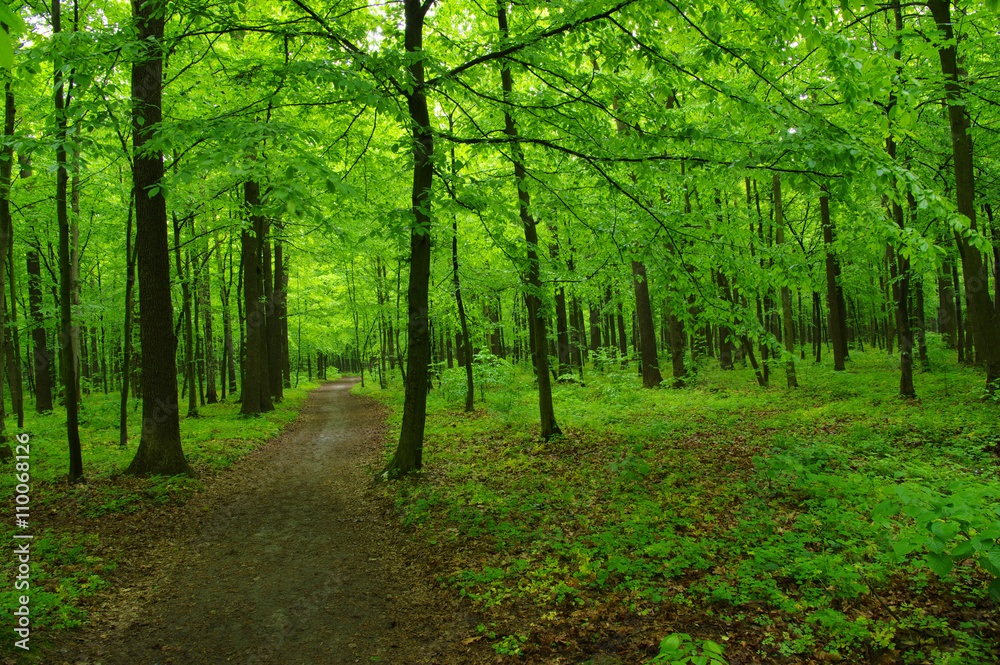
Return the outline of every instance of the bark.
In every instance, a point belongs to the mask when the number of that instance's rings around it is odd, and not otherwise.
[[[262,276],[264,291],[265,332],[267,341],[267,370],[269,391],[274,403],[279,403],[283,398],[283,386],[281,352],[280,327],[277,310],[275,284],[280,276],[280,267],[272,269],[271,232],[270,222],[265,219],[265,229],[262,241]]]
[[[193,331],[190,274],[185,274],[181,256],[181,224],[175,212],[172,216],[174,239],[174,248],[176,271],[181,283],[182,297],[182,311],[184,331],[184,352],[185,370],[184,374],[188,403],[187,418],[199,418],[197,395],[195,387],[195,355]],[[193,218],[189,218],[188,221],[193,223]]]
[[[830,314],[830,334],[834,359],[834,371],[845,371],[846,349],[846,340],[845,327],[841,317],[842,311],[839,305],[841,294],[840,286],[838,282],[839,274],[839,265],[832,246],[835,239],[835,229],[830,216],[829,205],[829,199],[824,188],[823,193],[820,198],[821,216],[824,240],[826,248],[826,273],[827,295]]]
[[[457,218],[454,218],[452,228],[452,254],[453,282],[461,330],[461,335],[456,337],[456,344],[458,351],[459,364],[464,366],[466,370],[466,385],[465,412],[474,412],[474,380],[472,363],[467,360],[472,358],[472,348],[460,285],[457,232]]]
[[[241,414],[245,416],[255,415],[273,410],[268,373],[268,355],[266,331],[266,303],[262,301],[263,288],[262,246],[265,235],[265,218],[256,210],[260,204],[259,187],[255,181],[246,181],[244,185],[244,200],[251,227],[244,230],[241,236],[243,287],[243,300],[246,316],[244,375],[241,394]]]
[[[640,358],[641,370],[644,388],[652,388],[657,387],[662,383],[662,378],[658,364],[655,329],[649,297],[646,269],[643,263],[633,260],[632,265],[636,303],[636,315],[639,334]]]
[[[199,281],[198,298],[204,318],[203,327],[203,344],[205,363],[205,375],[206,379],[205,400],[207,404],[213,404],[219,402],[216,387],[216,358],[214,342],[213,319],[213,313],[211,299],[211,287],[210,264],[207,256],[203,264],[205,273]],[[208,229],[203,225],[203,231]]]
[[[780,290],[782,306],[782,324],[783,332],[782,339],[786,353],[790,354],[786,364],[786,381],[788,389],[798,387],[794,361],[795,329],[793,319],[791,290],[787,285],[783,285]],[[772,178],[773,194],[774,221],[776,232],[776,244],[780,245],[785,243],[783,211],[780,180],[779,176],[775,173]]]
[[[13,165],[13,146],[9,140],[13,137],[15,109],[9,81],[5,86],[4,136],[5,142],[0,153],[0,257],[7,258],[12,241],[12,219],[10,209],[10,195]],[[4,405],[0,403],[0,443],[7,440],[5,421]],[[0,305],[0,331],[6,331],[6,308]],[[4,293],[5,271],[0,266],[0,304]],[[7,364],[4,357],[8,355],[5,348],[0,348],[0,373]],[[0,335],[0,346],[5,346],[2,342],[4,337]],[[0,402],[4,401],[0,393]],[[56,94],[61,96],[61,91]]]
[[[673,388],[681,388],[685,386],[687,373],[684,361],[684,356],[686,348],[684,329],[682,322],[676,315],[674,311],[675,308],[671,306],[668,311],[669,331],[671,352],[672,368]]]
[[[128,436],[127,413],[130,378],[130,368],[132,357],[132,348],[133,306],[136,259],[136,253],[132,243],[132,235],[134,204],[134,198],[130,193],[126,233],[126,277],[125,300],[122,353],[122,381],[120,397],[119,422],[119,446],[123,448],[127,446]]]
[[[400,435],[396,450],[384,473],[391,478],[421,469],[426,412],[428,365],[430,361],[429,310],[428,302],[431,256],[431,197],[433,178],[433,132],[430,121],[424,84],[423,27],[428,5],[422,5],[420,0],[404,0],[404,46],[409,58],[408,69],[410,90],[406,95],[412,133],[413,177],[411,192],[411,209],[414,221],[410,233],[410,276],[407,293],[408,329],[406,372],[404,383],[404,402]]]
[[[39,413],[50,412],[53,408],[51,375],[50,370],[53,354],[49,351],[42,313],[42,298],[40,262],[38,252],[33,249],[28,251],[26,258],[28,281],[29,311],[32,323],[32,365],[34,374],[35,394],[35,410]],[[125,368],[129,367],[126,361]]]
[[[948,104],[948,113],[951,133],[958,213],[968,218],[971,228],[977,231],[975,200],[975,186],[971,139],[968,133],[969,124],[958,74],[955,38],[952,25],[949,0],[929,0],[928,5],[944,37],[939,46],[939,54]],[[986,389],[991,395],[997,390],[1000,379],[1000,324],[988,287],[989,281],[981,253],[962,235],[957,240],[962,260],[963,278],[966,292],[969,326],[975,339],[976,347],[986,371]]]
[[[67,159],[67,125],[64,103],[64,77],[58,56],[54,68],[55,107],[57,143],[56,156],[57,167],[56,214],[59,232],[59,263],[60,281],[59,285],[60,325],[59,345],[62,351],[61,373],[64,390],[64,401],[67,412],[67,439],[69,451],[69,477],[72,482],[79,482],[83,480],[82,456],[78,425],[78,389],[73,341],[70,230],[70,222],[67,207],[68,182]],[[60,0],[52,0],[52,26],[54,34],[61,32]]]
[[[138,450],[127,471],[131,474],[173,475],[192,472],[181,448],[175,358],[177,340],[172,327],[173,317],[171,298],[166,206],[162,187],[163,173],[162,153],[158,150],[143,151],[161,121],[162,67],[162,51],[158,42],[163,38],[165,4],[161,2],[133,0],[132,8],[137,30],[137,41],[143,48],[132,67],[133,129],[133,187],[136,203],[136,240],[140,317],[140,339],[142,354],[142,428]]]
[[[510,147],[518,196],[518,208],[527,246],[527,260],[526,279],[529,289],[527,296],[528,321],[534,343],[534,354],[539,396],[540,432],[543,439],[547,440],[554,436],[561,435],[561,431],[555,419],[550,385],[546,318],[542,310],[541,295],[544,289],[541,281],[536,222],[530,211],[530,196],[524,185],[526,175],[523,151],[518,141],[518,134],[515,122],[508,108],[505,112],[505,133],[512,142]],[[509,100],[513,90],[513,79],[509,66],[505,63],[501,70],[502,91],[505,100]],[[504,39],[509,36],[506,5],[498,0],[497,6],[499,31]]]

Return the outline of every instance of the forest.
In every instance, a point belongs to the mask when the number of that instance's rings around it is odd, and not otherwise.
[[[0,67],[5,99],[0,157],[0,493],[9,517],[2,532],[4,663],[429,662],[638,663],[1000,663],[1000,223],[994,211],[1000,179],[1000,20],[997,1],[761,0],[363,1],[23,0],[0,5]],[[155,632],[158,597],[185,575],[242,588],[240,608],[202,588],[176,607],[197,610],[189,633]],[[281,501],[303,505],[295,535],[277,536]],[[277,589],[276,556],[292,556],[289,598]]]

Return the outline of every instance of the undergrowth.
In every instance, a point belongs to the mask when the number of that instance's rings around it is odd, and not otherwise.
[[[182,447],[198,478],[156,476],[139,478],[122,475],[135,454],[140,433],[141,408],[137,399],[129,402],[129,444],[123,448],[118,445],[119,396],[115,394],[85,396],[81,413],[80,434],[86,482],[73,485],[66,481],[68,464],[64,408],[47,414],[25,413],[25,428],[14,433],[27,434],[30,441],[30,514],[27,532],[31,534],[30,603],[32,634],[37,636],[79,626],[86,619],[88,598],[105,585],[121,561],[120,541],[113,530],[123,516],[184,502],[203,487],[200,479],[224,469],[278,433],[296,417],[309,391],[319,384],[301,382],[297,388],[287,389],[274,411],[250,420],[239,415],[240,407],[233,395],[226,401],[200,407],[198,418],[181,418]],[[17,561],[12,552],[14,530],[11,517],[0,531],[0,555],[5,580],[13,580]],[[17,598],[27,592],[15,590],[12,582],[0,589],[0,622],[10,627],[14,622],[12,611],[18,607]],[[0,484],[0,497],[6,506],[7,515],[13,515],[14,472],[8,467]],[[109,536],[102,538],[97,534],[111,529]],[[10,649],[12,640],[6,641],[3,648]]]
[[[537,397],[526,374],[477,389],[476,413],[463,414],[464,370],[445,370],[429,399],[423,472],[385,487],[386,496],[421,541],[447,561],[440,578],[490,618],[489,631],[498,654],[595,656],[614,653],[615,662],[649,662],[666,634],[690,634],[713,640],[740,662],[995,663],[999,659],[997,613],[1000,522],[997,444],[1000,434],[997,406],[981,400],[981,373],[933,358],[938,371],[916,375],[919,400],[897,398],[898,362],[880,352],[855,353],[846,373],[803,362],[798,365],[799,390],[785,390],[781,371],[772,373],[772,389],[757,388],[752,371],[700,368],[692,388],[643,390],[634,370],[590,371],[583,385],[566,383],[554,386],[556,416],[565,436],[545,442],[537,436]],[[393,388],[378,394],[401,414],[402,390]]]

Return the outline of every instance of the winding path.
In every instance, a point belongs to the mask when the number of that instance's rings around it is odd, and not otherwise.
[[[441,597],[413,566],[391,517],[365,490],[367,479],[362,466],[377,460],[385,418],[383,409],[370,399],[349,395],[357,379],[341,379],[313,391],[294,425],[284,435],[242,461],[220,481],[187,504],[185,535],[157,550],[147,590],[135,599],[132,611],[116,606],[119,616],[108,631],[90,640],[85,662],[106,665],[218,664],[261,665],[314,665],[381,662],[403,663],[444,662],[439,656],[475,625],[472,617],[441,605]]]

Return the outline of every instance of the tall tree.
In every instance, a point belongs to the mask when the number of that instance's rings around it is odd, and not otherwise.
[[[429,287],[431,260],[431,198],[433,178],[433,136],[426,96],[423,43],[424,20],[433,0],[404,0],[404,47],[408,57],[406,98],[412,136],[413,176],[411,192],[410,273],[407,295],[408,333],[404,402],[401,431],[396,450],[385,471],[390,478],[421,468],[430,354],[429,312]]]
[[[67,412],[67,439],[69,450],[69,477],[72,482],[79,482],[83,480],[82,452],[78,426],[78,384],[76,376],[77,363],[74,357],[72,307],[72,274],[70,240],[70,227],[67,205],[68,185],[67,152],[68,139],[66,111],[65,76],[61,59],[57,54],[54,66],[55,113],[57,138],[56,159],[57,165],[56,214],[59,231],[60,301],[60,343],[62,351],[61,367],[64,390],[64,400]],[[51,18],[53,34],[58,37],[62,31],[60,0],[52,0]]]
[[[967,218],[972,232],[978,231],[976,218],[975,185],[972,145],[968,130],[970,124],[958,72],[957,52],[949,0],[928,0],[928,5],[944,38],[938,45],[938,53],[944,78],[952,147],[952,157],[958,213]],[[955,233],[962,261],[962,269],[967,301],[967,315],[976,346],[986,370],[986,388],[991,395],[1000,388],[1000,320],[989,293],[989,279],[980,249],[965,235]]]
[[[133,100],[133,189],[135,193],[137,266],[138,272],[141,358],[142,362],[142,426],[139,446],[127,472],[131,474],[175,475],[192,473],[181,446],[175,356],[178,341],[173,329],[173,313],[171,301],[167,213],[163,185],[164,170],[162,152],[158,147],[147,145],[154,141],[162,119],[163,45],[166,3],[161,0],[132,0],[132,14],[140,50],[132,67],[131,92]]]
[[[510,141],[511,160],[513,164],[518,200],[518,210],[525,236],[527,257],[526,280],[528,286],[527,303],[529,328],[534,345],[533,349],[538,387],[541,435],[546,440],[562,433],[555,420],[549,372],[547,320],[542,307],[542,287],[536,223],[531,211],[530,198],[525,181],[524,153],[519,140],[517,128],[509,106],[504,109],[505,133]],[[509,104],[512,98],[513,79],[508,61],[501,65],[501,77],[503,100]],[[497,6],[499,30],[503,39],[509,39],[506,8],[503,0],[498,0]]]

